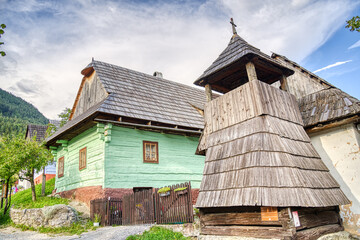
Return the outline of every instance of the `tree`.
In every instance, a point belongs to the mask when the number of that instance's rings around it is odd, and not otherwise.
[[[14,175],[18,174],[20,179],[24,179],[29,181],[31,185],[32,195],[32,200],[36,202],[36,196],[34,178],[34,174],[39,171],[47,165],[53,161],[53,157],[49,150],[45,148],[44,144],[36,142],[36,136],[33,137],[33,139],[25,139],[20,135],[15,137],[13,136],[6,136],[1,138],[0,145],[0,177],[5,181],[6,187],[8,190],[11,183],[11,179]],[[4,212],[5,214],[10,204],[6,197],[6,202]]]
[[[18,174],[22,167],[21,159],[23,154],[22,149],[25,140],[20,136],[6,136],[0,138],[0,178],[5,181],[5,196],[6,200],[4,210],[5,215],[11,204],[11,197],[9,202],[8,194],[11,189],[12,181],[15,175]]]
[[[0,24],[0,39],[2,34],[3,35],[5,33],[4,28],[5,30],[6,26],[5,24]],[[0,51],[0,55],[3,56],[7,55],[6,54],[4,51]],[[0,45],[3,45],[4,43],[5,42],[0,42]]]
[[[60,128],[65,125],[68,121],[72,110],[71,109],[66,107],[58,116],[60,119],[60,124],[59,126]],[[46,132],[46,136],[48,137],[55,133],[58,129],[54,124],[50,123],[49,122],[48,127]]]
[[[345,22],[347,23],[346,28],[350,28],[350,31],[356,31],[360,32],[360,17],[358,16],[354,16],[354,17],[347,21]]]
[[[19,155],[20,161],[23,167],[22,170],[23,170],[21,178],[29,181],[31,185],[32,195],[32,200],[36,202],[36,196],[34,178],[35,172],[41,171],[48,164],[53,162],[53,157],[49,150],[44,146],[44,142],[39,144],[36,140],[36,136],[34,136],[33,139],[29,139],[25,140],[22,149],[22,153],[23,154]]]
[[[64,126],[68,121],[72,110],[69,108],[65,108],[60,114],[58,114],[59,119],[60,117],[60,127]]]

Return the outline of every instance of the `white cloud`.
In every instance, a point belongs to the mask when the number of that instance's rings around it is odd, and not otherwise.
[[[345,64],[346,63],[353,61],[351,60],[346,60],[348,61],[337,62],[333,64],[328,65],[328,66],[322,68],[314,71],[314,73],[315,73],[325,70],[341,65]]]
[[[23,1],[8,1],[0,7],[0,21],[8,24],[4,38],[7,56],[0,61],[0,87],[4,89],[12,89],[13,93],[31,102],[49,118],[54,118],[63,108],[72,106],[82,77],[80,71],[91,61],[91,57],[103,61],[151,74],[155,71],[162,71],[165,78],[190,85],[216,58],[226,46],[232,34],[229,18],[234,17],[238,32],[245,40],[269,54],[273,51],[299,62],[324,43],[344,22],[355,5],[351,0],[337,1],[321,1],[296,0],[290,1],[274,0],[270,1],[256,0],[252,1],[242,0],[208,0],[204,2],[184,1],[159,1],[148,3],[133,3],[129,1],[89,1],[85,0],[54,2],[56,1]],[[25,91],[30,85],[37,89],[38,94],[29,94]],[[25,79],[32,80],[27,84],[20,84]]]
[[[348,49],[351,49],[355,48],[360,47],[360,40],[358,41],[349,47]]]

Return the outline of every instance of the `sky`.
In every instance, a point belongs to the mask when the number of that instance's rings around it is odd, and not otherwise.
[[[248,42],[269,55],[273,52],[283,55],[323,78],[356,98],[360,99],[360,33],[345,29],[346,21],[356,15],[360,15],[360,0],[287,0],[214,0],[192,1],[112,1],[80,0],[47,1],[41,0],[0,0],[0,22],[8,25],[1,39],[6,43],[0,47],[8,54],[0,59],[0,88],[10,92],[33,104],[48,118],[53,119],[66,107],[72,107],[82,79],[81,70],[89,64],[92,58],[149,74],[160,71],[166,79],[191,85],[226,47],[232,35],[229,19],[233,17],[236,24],[238,34]]]

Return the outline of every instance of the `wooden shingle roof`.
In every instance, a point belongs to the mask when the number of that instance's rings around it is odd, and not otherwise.
[[[203,118],[196,108],[202,108],[206,100],[205,94],[203,90],[147,74],[125,68],[111,64],[93,60],[81,73],[85,74],[94,70],[108,95],[105,99],[91,107],[80,115],[71,120],[61,128],[47,140],[52,141],[61,135],[67,132],[80,123],[94,117],[99,114],[107,114],[160,123],[185,128],[189,128],[197,130],[203,129]]]
[[[235,64],[240,65],[250,61],[254,61],[257,66],[257,71],[258,77],[262,77],[261,70],[264,69],[273,69],[270,71],[276,75],[281,74],[288,76],[294,73],[293,71],[284,66],[278,61],[272,58],[258,49],[248,43],[242,38],[238,35],[234,34],[230,41],[228,45],[225,49],[219,56],[204,72],[194,83],[195,84],[200,86],[204,86],[208,83],[210,78],[212,79],[211,82],[218,81],[213,79],[220,79],[221,77],[216,76],[217,73],[225,70],[232,73],[231,65]],[[238,72],[237,74],[242,77],[248,76]],[[273,72],[275,67],[278,71],[277,73]],[[270,81],[279,80],[275,78]],[[267,78],[269,74],[267,71]],[[216,90],[216,87],[213,88]],[[232,79],[229,81],[233,81]]]
[[[44,140],[46,133],[46,131],[48,127],[47,125],[36,125],[30,124],[28,125],[27,126],[26,134],[25,136],[30,139],[32,139],[36,134],[36,141],[38,142],[42,142],[40,141]]]
[[[306,96],[299,100],[299,106],[302,117],[304,122],[304,126],[309,127],[314,126],[320,124],[325,124],[329,122],[335,121],[350,117],[356,115],[360,115],[360,101],[339,89],[337,88],[329,88],[314,93]]]
[[[118,66],[98,61],[93,61],[92,66],[96,72],[109,95],[105,100],[98,110],[100,112],[140,119],[159,122],[169,124],[186,127],[203,129],[203,121],[202,117],[192,105],[196,106],[205,104],[205,96],[204,91],[196,88],[157,77]]]

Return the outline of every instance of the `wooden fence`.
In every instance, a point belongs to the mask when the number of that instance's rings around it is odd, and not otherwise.
[[[107,217],[107,225],[121,225],[122,223],[122,199],[118,198],[112,198],[108,200]]]
[[[90,200],[90,216],[93,220],[95,213],[101,215],[101,225],[127,225],[157,223],[159,224],[172,223],[180,223],[193,222],[193,214],[191,190],[191,185],[190,182],[169,186],[170,191],[163,193],[158,193],[159,188],[146,190],[135,192],[129,195],[125,195],[122,199],[116,198]]]
[[[101,216],[101,220],[100,224],[103,225],[103,226],[108,224],[107,221],[107,211],[108,199],[95,199],[90,201],[90,218],[93,219],[94,219],[94,215],[97,214],[100,216]]]
[[[158,224],[173,223],[186,223],[193,222],[193,211],[191,191],[191,186],[190,181],[189,183],[185,183],[169,186],[170,190],[167,194],[159,194],[158,191],[160,189],[155,189],[156,216],[156,221]],[[175,191],[184,188],[185,190]]]
[[[123,225],[142,224],[150,223],[154,223],[154,204],[153,189],[148,189],[150,190],[145,190],[133,193],[134,194],[127,195],[123,197],[122,202],[123,216],[122,214],[123,220]]]

